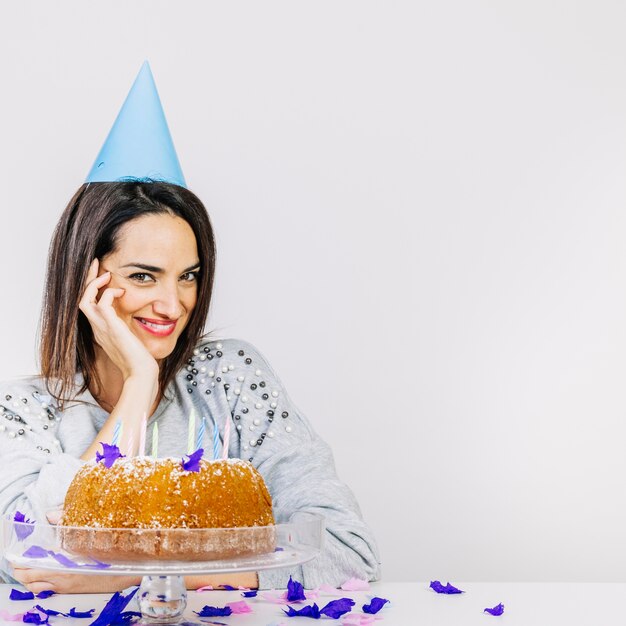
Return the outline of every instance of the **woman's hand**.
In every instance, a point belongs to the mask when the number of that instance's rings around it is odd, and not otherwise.
[[[101,347],[114,364],[120,370],[125,381],[133,375],[149,376],[157,378],[159,369],[158,364],[139,339],[116,313],[114,306],[114,300],[124,295],[126,289],[120,288],[104,287],[111,281],[111,272],[106,272],[98,276],[99,261],[95,258],[90,267],[87,278],[87,285],[79,304],[80,310],[85,314],[92,328],[95,342]],[[98,298],[99,291],[104,290]]]
[[[42,591],[50,590],[59,593],[99,593],[120,591],[132,585],[138,585],[141,581],[141,577],[119,576],[94,576],[65,573],[41,569],[14,567],[13,576],[17,580],[29,590],[36,594]]]

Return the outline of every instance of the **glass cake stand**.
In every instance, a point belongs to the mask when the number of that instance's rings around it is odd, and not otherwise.
[[[14,521],[13,517],[4,517],[0,529],[0,545],[4,558],[16,566],[70,573],[96,575],[135,575],[143,577],[137,596],[142,616],[139,624],[154,626],[161,624],[203,624],[185,621],[182,616],[188,600],[183,575],[239,573],[291,567],[307,562],[318,555],[322,547],[324,520],[320,515],[298,512],[287,523],[261,527],[198,529],[114,529],[59,526]]]

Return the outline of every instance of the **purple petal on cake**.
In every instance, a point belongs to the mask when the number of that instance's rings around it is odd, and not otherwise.
[[[124,609],[138,590],[138,587],[134,587],[129,593],[125,595],[121,592],[114,593],[105,606],[99,615],[89,626],[111,626],[115,621],[119,619]]]
[[[490,614],[495,616],[499,616],[503,614],[504,610],[504,605],[501,603],[496,606],[492,608],[485,608],[483,612],[486,612]]]
[[[186,462],[184,459],[181,461],[183,469],[187,471],[194,472],[200,472],[200,461],[203,455],[204,451],[201,447],[198,450],[188,456]]]
[[[126,455],[122,455],[118,447],[114,445],[111,445],[101,442],[101,444],[103,447],[103,453],[96,452],[96,462],[104,461],[104,466],[110,469],[118,458],[122,458]]]
[[[364,613],[370,614],[374,614],[378,613],[388,601],[390,600],[378,597],[373,597],[369,604],[363,605],[362,609]]]
[[[34,593],[30,591],[22,592],[16,589],[12,589],[10,593],[9,599],[13,601],[30,600],[34,599]]]
[[[33,545],[27,549],[23,554],[24,557],[31,558],[46,558],[50,554],[48,550],[36,545]]]
[[[86,611],[76,611],[76,607],[72,607],[69,612],[68,617],[75,618],[91,618],[96,609],[90,609]]]
[[[46,616],[45,621],[38,612],[26,612],[22,619],[23,623],[42,624],[49,624],[49,616]]]
[[[73,561],[66,556],[60,553],[50,552],[49,554],[58,562],[62,565],[67,568],[78,568],[80,565]]]
[[[14,525],[15,530],[18,540],[22,541],[31,534],[34,530],[34,521],[25,518],[25,515],[18,511],[16,511],[14,515],[14,521],[18,523]]]
[[[293,581],[291,575],[287,587],[287,591],[286,600],[289,602],[296,602],[306,600],[303,585],[297,581]]]
[[[308,605],[299,610],[296,610],[289,606],[286,611],[283,608],[283,612],[289,617],[297,617],[295,616],[307,617],[315,619],[319,619],[321,614],[319,608],[315,602],[313,605]]]
[[[41,592],[40,592],[35,596],[40,599],[45,599],[50,597],[56,593],[57,592],[55,592],[51,590],[45,590]]]
[[[258,593],[258,590],[253,590],[249,591],[246,591],[242,593],[242,596],[245,597],[249,598],[252,597],[256,597]]]
[[[446,585],[442,585],[440,581],[436,580],[430,582],[430,588],[434,590],[437,593],[450,594],[448,595],[454,594],[458,594],[465,592],[455,587],[448,582]]]
[[[349,598],[344,597],[330,602],[320,609],[320,613],[334,619],[337,619],[343,615],[350,612],[355,603],[355,601]]]
[[[200,612],[194,612],[200,617],[209,617],[228,616],[232,614],[232,610],[229,606],[221,607],[216,607],[205,605]]]

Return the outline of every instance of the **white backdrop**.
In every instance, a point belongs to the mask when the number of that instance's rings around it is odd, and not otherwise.
[[[0,267],[2,290],[2,378],[35,371],[35,339],[47,245],[59,214],[88,171],[144,59],[150,61],[187,182],[208,206],[218,234],[219,256],[216,296],[209,327],[254,342],[279,372],[291,396],[333,447],[340,476],[353,488],[380,542],[386,580],[626,581],[625,423],[626,333],[626,210],[626,85],[624,78],[626,4],[607,0],[386,2],[332,0],[240,2],[163,1],[53,2],[5,2],[0,21],[0,172],[2,188]]]

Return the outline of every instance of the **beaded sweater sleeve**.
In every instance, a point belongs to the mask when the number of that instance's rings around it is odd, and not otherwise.
[[[229,454],[251,461],[264,477],[272,498],[276,523],[287,522],[293,514],[303,511],[324,515],[326,528],[322,555],[297,569],[259,572],[260,588],[286,588],[290,574],[310,589],[325,583],[338,586],[351,577],[373,580],[379,576],[378,552],[373,535],[363,520],[358,504],[351,491],[337,476],[330,447],[315,433],[308,421],[290,400],[279,379],[263,356],[251,344],[230,339],[200,345],[190,361],[189,384],[197,383],[187,391],[210,395],[212,404],[223,404],[221,413],[235,425],[230,441]]]

